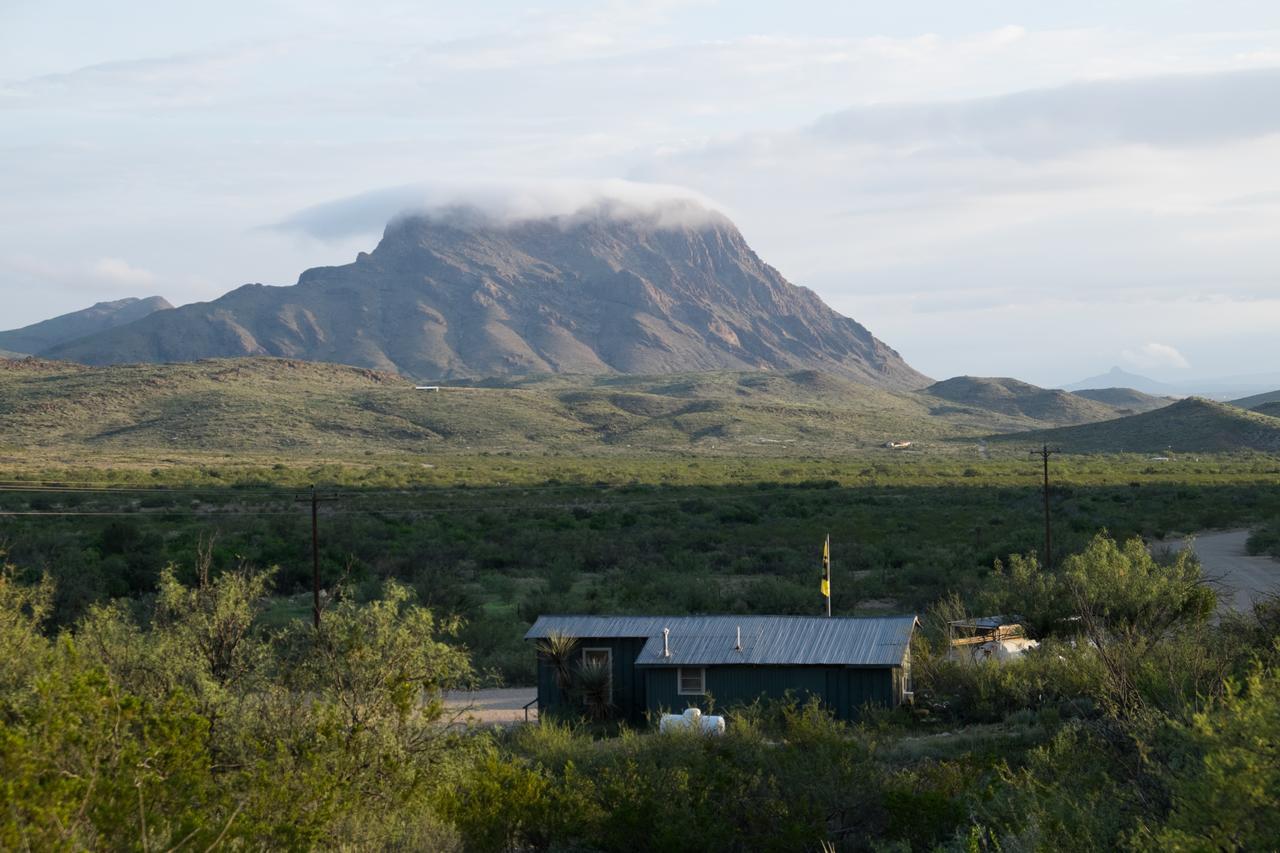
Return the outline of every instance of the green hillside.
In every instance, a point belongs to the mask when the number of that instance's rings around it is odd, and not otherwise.
[[[1268,402],[1256,406],[1251,410],[1257,413],[1273,417],[1280,418],[1280,400]]]
[[[157,453],[217,451],[275,455],[340,456],[457,451],[574,451],[628,448],[643,450],[786,454],[853,450],[903,438],[926,443],[1020,426],[1016,419],[968,414],[950,419],[929,417],[929,407],[913,395],[872,388],[809,371],[786,373],[723,373],[650,377],[559,377],[523,380],[498,387],[445,387],[438,391],[418,391],[403,377],[365,369],[291,360],[243,359],[160,365],[130,365],[98,368],[40,360],[0,361],[0,445],[14,451]]]
[[[350,457],[451,452],[643,452],[786,456],[881,452],[887,441],[911,441],[913,450],[951,450],[981,436],[1117,416],[1103,404],[1004,380],[1003,392],[961,404],[930,393],[884,390],[811,370],[748,373],[726,372],[648,376],[539,376],[419,391],[404,377],[366,369],[297,360],[254,358],[177,363],[94,367],[35,359],[0,360],[0,450],[54,456],[237,453],[259,456]]]
[[[1112,405],[1059,390],[1044,389],[1015,379],[962,376],[938,382],[924,389],[924,393],[945,402],[935,408],[935,414],[948,415],[975,410],[1002,414],[1007,416],[1056,426],[1094,422],[1120,416]]]
[[[1277,390],[1231,401],[1231,404],[1241,408],[1255,410],[1260,406],[1264,404],[1280,402],[1280,390]]]
[[[1070,392],[1076,396],[1081,397],[1110,406],[1123,415],[1136,414],[1165,407],[1174,402],[1172,398],[1153,395],[1130,388],[1116,388],[1087,389]]]
[[[1188,398],[1157,410],[1099,423],[991,437],[993,443],[1050,444],[1070,453],[1142,453],[1189,452],[1280,451],[1280,419],[1199,398]]]

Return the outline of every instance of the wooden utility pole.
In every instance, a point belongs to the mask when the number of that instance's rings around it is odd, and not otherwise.
[[[1060,449],[1051,449],[1043,444],[1041,449],[1030,451],[1033,456],[1039,455],[1043,462],[1043,490],[1044,524],[1045,529],[1044,536],[1045,543],[1044,548],[1044,563],[1046,570],[1051,570],[1053,561],[1052,552],[1049,469],[1049,459],[1052,454],[1061,453]]]
[[[321,497],[313,484],[309,497],[298,498],[298,502],[310,502],[311,511],[313,573],[313,615],[314,627],[318,630],[320,626],[321,612],[320,593],[321,589],[319,563],[318,518],[318,506],[321,501],[335,501],[339,498],[335,495]]]

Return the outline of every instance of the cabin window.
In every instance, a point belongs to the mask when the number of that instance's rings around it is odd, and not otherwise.
[[[683,695],[705,695],[705,668],[678,668],[678,694]]]
[[[613,700],[612,683],[612,649],[607,647],[599,647],[597,648],[584,648],[582,652],[582,664],[587,665],[599,663],[603,664],[609,673],[609,683],[608,700],[611,704]]]

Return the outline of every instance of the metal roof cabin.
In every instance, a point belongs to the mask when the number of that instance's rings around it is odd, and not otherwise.
[[[574,662],[607,661],[612,675],[612,700],[618,716],[637,722],[648,716],[696,706],[707,712],[711,698],[719,709],[752,702],[758,698],[782,699],[789,692],[802,702],[815,696],[840,719],[855,719],[866,705],[894,707],[911,698],[910,642],[919,620],[914,615],[858,618],[811,616],[667,616],[541,615],[525,635],[525,640],[540,641],[555,633],[575,638]],[[558,687],[551,662],[539,651],[537,669],[538,709],[542,713],[581,712],[576,700]]]

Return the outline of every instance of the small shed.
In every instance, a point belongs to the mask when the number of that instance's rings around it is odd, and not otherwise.
[[[576,662],[606,661],[612,674],[611,699],[618,715],[637,722],[647,715],[698,707],[706,711],[712,700],[719,709],[764,698],[781,699],[789,692],[802,701],[815,696],[840,719],[854,719],[866,705],[894,707],[911,698],[910,642],[918,621],[914,615],[864,618],[789,616],[625,616],[541,615],[525,636],[536,643],[556,633],[576,639],[573,654]],[[537,675],[539,712],[577,711],[575,697],[559,688],[551,663],[539,652]]]
[[[993,660],[1004,662],[1015,659],[1028,650],[1040,646],[1037,641],[1027,637],[1021,617],[1013,615],[994,615],[948,622],[948,659],[962,661],[982,661]]]

